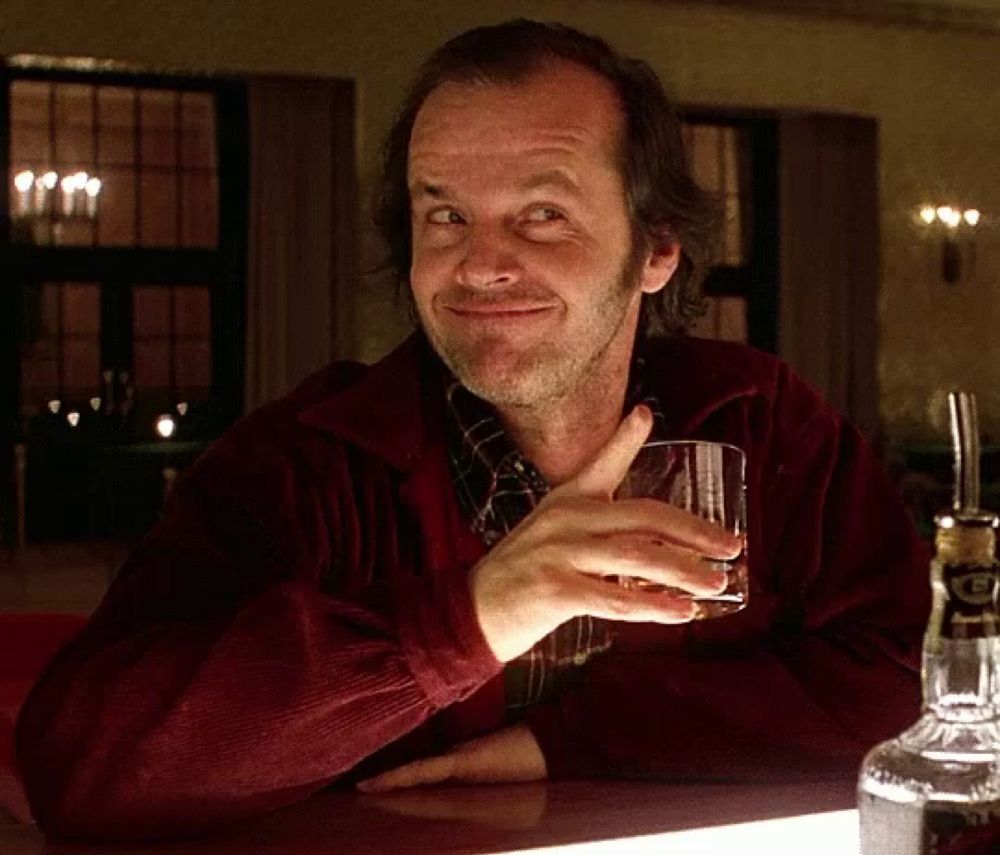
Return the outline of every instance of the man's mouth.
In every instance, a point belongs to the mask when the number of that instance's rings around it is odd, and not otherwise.
[[[502,318],[507,317],[511,318],[524,317],[541,314],[552,309],[552,305],[522,304],[463,304],[446,306],[447,310],[457,315],[474,320],[480,318]]]

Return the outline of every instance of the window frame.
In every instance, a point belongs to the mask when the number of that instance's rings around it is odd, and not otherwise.
[[[779,212],[778,183],[778,120],[775,114],[764,111],[740,110],[690,104],[679,107],[681,123],[721,125],[736,127],[745,133],[749,143],[749,197],[741,202],[751,208],[753,227],[751,239],[747,244],[748,257],[743,265],[713,265],[703,285],[705,295],[711,297],[733,296],[746,299],[748,344],[762,350],[777,354],[779,342]]]

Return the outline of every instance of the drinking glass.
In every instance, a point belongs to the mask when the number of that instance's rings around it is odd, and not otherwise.
[[[653,498],[670,504],[714,523],[740,538],[744,547],[735,558],[728,560],[704,559],[706,564],[724,569],[727,577],[727,586],[720,594],[694,597],[697,607],[695,619],[707,619],[731,614],[745,607],[748,599],[748,582],[746,536],[746,454],[736,446],[708,441],[684,440],[649,442],[642,447],[616,493],[616,498]],[[625,587],[657,591],[667,591],[687,597],[684,591],[633,577],[619,577],[618,581]]]

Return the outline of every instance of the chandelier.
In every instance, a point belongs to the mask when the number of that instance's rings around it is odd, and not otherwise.
[[[13,177],[14,190],[11,200],[11,217],[16,239],[38,244],[60,243],[64,226],[71,223],[93,223],[97,218],[102,182],[98,177],[79,171],[62,176],[51,170],[38,174],[30,170],[23,170]]]

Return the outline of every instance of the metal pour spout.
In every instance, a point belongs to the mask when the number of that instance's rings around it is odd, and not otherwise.
[[[979,509],[980,495],[980,456],[977,405],[975,395],[961,391],[949,393],[948,397],[954,454],[954,488],[953,509],[960,513],[974,513]]]

